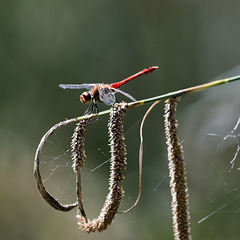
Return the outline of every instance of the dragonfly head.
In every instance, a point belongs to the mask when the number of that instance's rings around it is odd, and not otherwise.
[[[85,104],[89,103],[92,99],[92,97],[90,93],[88,92],[83,92],[80,96],[80,101]]]

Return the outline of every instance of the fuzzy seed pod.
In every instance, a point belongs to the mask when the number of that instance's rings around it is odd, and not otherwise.
[[[183,153],[182,146],[177,136],[177,128],[178,124],[176,118],[176,108],[179,98],[171,98],[165,101],[165,131],[167,140],[169,165],[170,184],[172,199],[172,204],[173,224],[175,240],[187,240],[191,239],[190,232],[189,222],[188,197],[185,166],[184,167]]]
[[[122,173],[125,169],[126,161],[126,148],[124,143],[123,128],[123,118],[125,114],[126,110],[126,104],[115,104],[111,111],[110,118],[108,126],[109,130],[109,142],[111,150],[110,172],[109,185],[109,192],[107,196],[103,207],[98,217],[92,220],[87,221],[81,216],[77,214],[78,223],[81,230],[89,233],[91,232],[95,232],[96,230],[100,232],[106,229],[112,222],[117,212],[121,202],[124,192],[120,184],[124,177]]]
[[[83,217],[87,222],[87,217],[83,207],[82,197],[81,180],[81,169],[84,165],[84,161],[86,156],[84,147],[85,135],[86,130],[91,120],[91,118],[86,119],[80,120],[75,129],[72,138],[71,148],[72,152],[73,167],[74,171],[76,174],[76,188],[78,204],[78,209]]]
[[[91,119],[82,119],[84,120],[80,120],[75,129],[72,137],[71,148],[72,152],[73,168],[76,173],[78,167],[81,168],[84,166],[84,161],[86,156],[84,147],[85,135],[86,129]]]

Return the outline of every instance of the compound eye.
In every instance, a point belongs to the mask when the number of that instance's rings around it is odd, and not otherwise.
[[[83,92],[80,96],[80,101],[85,104],[90,102],[92,98],[90,93],[88,92]]]

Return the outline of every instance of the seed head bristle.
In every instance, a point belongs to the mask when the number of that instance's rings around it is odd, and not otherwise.
[[[173,221],[173,225],[175,240],[187,240],[191,239],[190,232],[189,222],[188,197],[188,193],[186,177],[186,173],[184,163],[183,151],[182,146],[177,136],[177,131],[178,123],[176,119],[176,108],[179,98],[171,98],[166,100],[165,105],[165,131],[167,140],[169,165],[170,184],[172,199],[172,203],[171,205],[172,209]]]
[[[85,135],[86,129],[91,119],[83,119],[78,122],[73,134],[72,138],[71,147],[72,152],[73,168],[76,173],[76,167],[82,168],[84,165],[84,160],[86,156],[84,147]]]
[[[98,217],[92,220],[85,221],[83,217],[77,214],[78,224],[81,230],[89,233],[92,232],[98,231],[100,232],[106,229],[112,222],[117,212],[121,202],[124,192],[120,184],[124,177],[122,173],[125,169],[126,161],[126,148],[124,143],[123,128],[123,118],[127,109],[125,104],[115,104],[111,112],[108,126],[109,130],[109,143],[111,151],[110,169],[109,188],[109,192],[107,196],[103,207]]]

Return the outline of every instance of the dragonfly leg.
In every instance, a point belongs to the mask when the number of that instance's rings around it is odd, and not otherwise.
[[[93,104],[91,100],[90,104],[89,104],[87,109],[84,113],[84,115],[88,115],[88,114],[92,113],[92,106]]]
[[[99,112],[98,107],[96,101],[93,102],[94,111],[97,115]]]
[[[95,100],[93,99],[88,106],[87,110],[84,112],[84,115],[93,114],[98,114],[99,112],[97,104]]]

